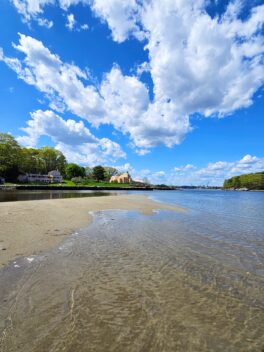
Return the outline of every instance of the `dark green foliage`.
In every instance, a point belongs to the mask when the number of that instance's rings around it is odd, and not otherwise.
[[[250,190],[264,190],[264,172],[260,172],[258,173],[246,174],[239,176],[235,176],[231,178],[224,181],[224,188],[228,189],[233,188],[247,188]]]
[[[80,177],[85,177],[85,169],[82,167],[74,163],[71,163],[67,165],[65,169],[66,178],[69,179]]]
[[[9,134],[0,133],[0,176],[4,177],[7,182],[15,182],[19,174],[24,173],[36,173],[45,174],[52,170],[59,170],[63,176],[65,172],[66,158],[60,151],[50,147],[44,147],[40,149],[28,148],[21,147],[17,142],[14,137]]]
[[[22,152],[21,148],[14,138],[10,134],[0,133],[0,176],[3,176],[6,180],[10,180],[12,181],[16,179],[19,173],[19,170],[22,162],[21,157],[22,159]]]
[[[104,167],[103,167],[100,165],[93,167],[93,175],[92,173],[93,178],[97,181],[101,181],[105,180],[105,171]]]

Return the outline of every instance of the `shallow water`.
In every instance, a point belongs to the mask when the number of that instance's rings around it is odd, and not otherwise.
[[[149,216],[127,211],[107,211],[94,214],[94,221],[90,226],[69,237],[60,247],[41,255],[18,259],[0,271],[0,326],[2,351],[69,351],[136,351],[263,351],[264,345],[263,249],[264,227],[264,194],[252,193],[183,191],[185,192],[154,192],[151,196],[161,201],[182,205],[188,210],[183,213],[162,211]]]
[[[0,202],[21,201],[35,200],[52,199],[76,198],[89,197],[93,197],[113,195],[117,194],[120,192],[102,191],[89,191],[81,190],[83,191],[53,190],[14,190],[8,191],[0,191]]]

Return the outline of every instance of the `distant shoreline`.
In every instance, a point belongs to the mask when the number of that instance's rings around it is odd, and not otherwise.
[[[122,191],[122,190],[126,191],[130,190],[131,191],[142,191],[165,190],[177,190],[180,188],[168,186],[164,187],[154,186],[140,186],[142,187],[134,186],[82,186],[50,185],[23,185],[15,184],[13,185],[0,185],[0,191],[11,190],[67,190],[88,190],[95,191],[102,190],[107,191],[111,190],[118,191]]]
[[[46,190],[50,191],[52,190],[71,191],[71,190],[75,191],[79,190],[80,191],[84,190],[97,191],[139,191],[168,190],[176,191],[183,190],[215,190],[232,192],[264,192],[264,189],[249,189],[245,190],[225,188],[219,187],[214,187],[186,186],[144,186],[138,187],[126,185],[127,186],[84,186],[52,185],[31,185],[33,184],[26,185],[14,184],[12,185],[0,185],[0,191],[23,190],[40,190],[44,191]]]
[[[123,187],[122,186],[118,187],[112,186],[69,186],[61,185],[63,186],[57,185],[11,185],[13,186],[6,185],[2,185],[1,187],[0,185],[0,190],[53,190],[143,190],[147,190],[151,191],[154,189],[151,187],[131,187],[127,186]]]

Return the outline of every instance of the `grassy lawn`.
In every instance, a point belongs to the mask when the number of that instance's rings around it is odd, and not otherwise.
[[[105,182],[89,181],[82,183],[74,183],[73,181],[69,180],[64,180],[63,186],[78,186],[97,187],[95,186],[102,187],[130,187],[134,185],[128,184],[122,184]],[[56,184],[53,184],[50,186],[54,185]]]
[[[69,180],[64,180],[63,184],[53,183],[54,184],[40,183],[33,182],[27,183],[13,183],[7,182],[3,185],[8,186],[25,185],[25,186],[29,185],[33,185],[40,186],[45,185],[50,187],[59,186],[68,187],[66,186],[73,187],[84,187],[82,186],[89,187],[124,187],[129,188],[134,186],[130,184],[122,184],[105,182],[89,181],[82,183],[74,183],[73,181]]]

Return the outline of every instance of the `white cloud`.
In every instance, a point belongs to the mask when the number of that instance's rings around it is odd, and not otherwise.
[[[181,167],[175,167],[173,171],[166,176],[166,180],[169,184],[180,185],[215,185],[222,186],[224,179],[229,178],[233,176],[242,174],[247,173],[251,173],[264,171],[264,158],[248,155],[246,155],[241,159],[233,162],[221,161],[210,163],[205,167],[199,168],[189,164]]]
[[[53,26],[53,22],[45,18],[42,18],[41,15],[44,11],[44,7],[48,5],[54,5],[56,2],[56,0],[10,0],[12,4],[16,7],[17,10],[21,15],[24,22],[29,22],[33,19],[36,20],[39,25],[45,27],[50,28]]]
[[[52,28],[54,23],[52,22],[54,21],[51,21],[45,18],[38,18],[37,21],[40,26],[45,27],[49,29]]]
[[[71,13],[72,14],[68,14],[66,18],[67,18],[67,20],[66,27],[71,31],[73,30],[76,24],[76,21],[73,14]]]
[[[102,0],[10,0],[22,16],[23,20],[29,23],[32,19],[37,21],[39,25],[43,25],[39,17],[44,11],[46,6],[51,5],[58,5],[62,10],[66,11],[71,7],[81,3],[82,5],[91,6],[94,12],[101,20],[106,22],[112,31],[113,39],[118,42],[122,42],[131,34],[139,38],[143,35],[137,22],[137,14],[139,7],[136,0],[106,0],[108,1]],[[75,23],[73,13],[68,16],[68,29],[73,30]],[[84,24],[80,28],[84,30],[88,30],[88,25]]]
[[[112,164],[116,159],[124,157],[124,153],[118,144],[112,141],[108,140],[108,142],[102,140],[100,143],[96,144],[85,143],[80,145],[75,146],[67,144],[61,142],[54,146],[59,150],[62,151],[66,157],[68,161],[74,162],[80,164],[86,165],[93,166],[100,164]]]
[[[66,28],[67,28],[71,31],[75,31],[79,32],[83,30],[88,30],[89,28],[88,24],[85,24],[81,25],[77,22],[73,13],[71,13],[66,16]]]
[[[56,2],[53,0],[11,0],[11,1],[16,8],[18,12],[22,15],[25,21],[29,21],[31,18],[43,13],[43,8],[44,6],[53,4]]]
[[[155,176],[158,177],[163,177],[167,174],[163,171],[159,171],[155,173]]]
[[[84,85],[83,81],[87,81],[87,74],[74,64],[63,63],[58,56],[52,53],[39,41],[31,37],[20,34],[19,44],[14,46],[16,49],[25,54],[25,60],[22,62],[15,58],[10,58],[4,57],[2,58],[10,68],[16,72],[19,78],[23,80],[27,83],[34,86],[48,97],[52,103],[53,108],[58,107],[60,111],[66,108],[78,116],[89,119],[93,122],[98,123],[102,117],[104,112],[102,108],[102,100],[98,94],[96,87],[90,84]]]
[[[89,29],[89,25],[88,24],[84,24],[80,26],[81,30],[88,30]]]
[[[184,115],[178,116],[176,106],[170,101],[159,100],[161,101],[150,102],[148,88],[136,76],[124,76],[118,67],[114,67],[106,76],[102,83],[100,92],[104,99],[106,115],[105,122],[112,123],[115,128],[124,133],[129,133],[134,145],[140,148],[138,151],[141,155],[147,153],[147,149],[158,145],[164,144],[170,147],[181,142],[187,132],[191,130],[188,116]]]
[[[223,115],[240,108],[249,106],[252,102],[252,97],[255,91],[264,83],[264,69],[261,60],[264,52],[263,37],[258,31],[260,24],[264,24],[263,6],[255,8],[249,18],[243,22],[236,18],[211,18],[204,10],[203,1],[166,0],[162,2],[158,1],[150,1],[142,15],[143,24],[149,35],[149,40],[147,46],[149,52],[151,72],[156,99],[165,98],[173,100],[180,114],[190,114],[198,112],[206,116],[217,114]]]
[[[83,163],[94,164],[108,160],[113,162],[114,160],[125,157],[125,154],[118,144],[106,138],[99,139],[92,135],[88,128],[85,127],[83,121],[77,122],[71,119],[65,120],[63,119],[52,111],[48,110],[46,111],[38,110],[30,114],[31,118],[27,123],[28,126],[21,129],[27,134],[17,138],[18,142],[27,146],[35,146],[41,136],[49,136],[55,144],[58,149],[65,153],[68,160]]]
[[[107,22],[108,25],[112,32],[113,39],[119,43],[125,41],[133,32],[133,35],[141,39],[143,35],[138,23],[139,19],[138,12],[140,8],[136,0],[107,0],[109,1],[101,0],[95,0],[91,1],[93,10],[102,20]]]
[[[37,143],[40,136],[45,135],[50,136],[56,143],[60,142],[71,145],[77,145],[85,143],[97,143],[97,140],[91,133],[84,125],[83,121],[77,122],[71,119],[65,120],[60,117],[50,110],[42,111],[43,110],[38,110],[30,114],[32,118],[26,122],[28,126],[22,129],[28,136],[19,137],[17,138],[19,142],[30,146],[35,146]]]
[[[138,66],[138,76],[129,76],[123,75],[120,68],[114,66],[110,72],[106,73],[102,82],[97,86],[90,82],[86,72],[74,65],[63,62],[40,42],[33,38],[22,35],[16,48],[26,55],[23,62],[15,58],[4,57],[4,61],[17,73],[18,77],[35,86],[50,99],[52,108],[62,111],[66,109],[95,125],[110,124],[123,133],[129,135],[136,152],[143,154],[156,145],[164,144],[169,147],[182,142],[187,133],[191,131],[190,116],[196,112],[206,117],[213,116],[223,117],[237,110],[251,105],[255,93],[264,84],[264,37],[261,31],[264,21],[264,5],[253,7],[248,17],[244,19],[239,18],[243,2],[237,1],[230,2],[225,13],[220,17],[212,18],[206,11],[207,0],[146,0],[140,1],[102,0],[12,0],[24,17],[37,16],[43,13],[44,6],[57,4],[65,11],[71,6],[81,3],[91,7],[97,16],[107,23],[112,32],[113,40],[121,42],[133,35],[140,39],[145,38],[149,61]],[[147,86],[140,79],[140,74],[146,70],[150,73],[154,88],[153,100]],[[69,26],[73,28],[75,22],[71,21]]]
[[[141,155],[139,156],[143,156],[150,153],[150,150],[146,149],[135,149],[136,154]]]
[[[150,103],[148,87],[135,76],[124,76],[119,68],[114,66],[110,72],[106,74],[100,86],[96,87],[90,83],[86,72],[72,64],[63,63],[58,56],[50,52],[40,41],[28,36],[20,35],[19,44],[14,47],[25,54],[25,61],[20,61],[16,58],[1,57],[8,66],[16,72],[19,78],[32,85],[45,94],[51,100],[50,107],[62,113],[66,109],[96,126],[104,123],[111,124],[118,130],[125,134],[129,134],[134,146],[139,147],[141,154],[147,153],[147,149],[156,145],[164,144],[170,147],[181,142],[185,135],[190,129],[188,115],[177,115],[176,105],[171,102],[161,100]]]
[[[185,165],[180,167],[176,167],[175,166],[174,171],[179,172],[183,172],[194,169],[195,168],[194,165],[190,164]]]
[[[120,172],[128,172],[133,176],[136,171],[133,166],[129,163],[125,163],[121,165],[115,165],[114,167]]]

